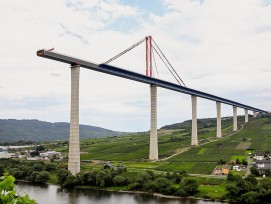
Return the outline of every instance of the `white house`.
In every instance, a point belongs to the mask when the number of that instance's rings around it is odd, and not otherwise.
[[[263,153],[256,153],[253,158],[256,160],[264,160],[265,158]]]
[[[241,171],[241,170],[240,166],[233,166],[233,170],[240,171]]]
[[[17,156],[13,153],[11,153],[5,152],[3,153],[2,151],[0,154],[0,159],[3,158],[14,158]]]

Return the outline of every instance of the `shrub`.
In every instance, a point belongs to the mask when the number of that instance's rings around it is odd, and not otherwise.
[[[113,178],[113,182],[115,186],[120,186],[125,185],[126,179],[124,177],[120,176],[116,176]]]

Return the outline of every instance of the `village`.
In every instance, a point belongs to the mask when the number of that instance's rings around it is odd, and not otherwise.
[[[35,160],[39,160],[56,161],[61,160],[65,157],[59,152],[53,151],[49,149],[50,150],[46,150],[43,145],[37,146],[32,146],[34,145],[30,146],[1,146],[0,149],[0,159],[7,158],[5,159],[12,158],[16,158],[30,160],[34,161]]]
[[[231,172],[238,172],[242,175],[248,176],[251,172],[251,170],[254,171],[254,174],[265,177],[271,174],[271,153],[257,153],[253,154],[249,153],[248,154],[247,160],[244,159],[241,161],[238,159],[227,164],[226,163],[219,165],[213,170],[212,175],[216,176],[227,175]],[[67,157],[60,152],[54,151],[50,149],[46,150],[42,145],[37,146],[35,145],[27,146],[0,146],[0,159],[12,158],[29,160],[33,161],[36,160],[55,161],[59,161]]]
[[[230,171],[240,172],[244,171],[246,172],[240,175],[244,175],[247,176],[252,172],[250,171],[254,171],[253,174],[256,175],[266,177],[264,176],[269,176],[271,172],[271,153],[256,153],[252,155],[251,153],[248,153],[247,162],[244,158],[241,162],[238,158],[235,162],[233,160],[231,164],[225,164],[217,166],[212,173],[212,175],[228,175]]]

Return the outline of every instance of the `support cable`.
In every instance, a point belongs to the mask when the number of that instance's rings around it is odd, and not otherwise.
[[[125,50],[112,58],[103,63],[104,64],[108,64],[114,60],[118,58],[129,51],[136,47],[145,41],[145,38],[144,38],[138,42]]]
[[[171,64],[165,56],[159,47],[153,39],[151,40],[153,41],[155,46],[152,46],[155,51],[159,57],[163,62],[171,73],[178,83],[181,85],[183,84],[186,87],[185,83],[183,81]],[[105,62],[104,63],[104,64],[108,64],[114,60],[118,58],[124,54],[128,52],[142,43],[147,39],[145,38],[143,38],[143,39],[133,45],[115,56]],[[159,78],[158,74],[158,71],[155,60],[154,55],[154,53],[152,53],[153,56],[156,69],[157,75]],[[155,47],[156,45],[156,49]],[[160,51],[160,55],[159,53]],[[173,73],[172,71],[173,69]]]
[[[154,52],[152,52],[154,62],[156,70],[157,76],[159,78],[157,65],[156,64],[155,55],[154,57]]]
[[[172,69],[177,76],[178,78],[182,83],[185,87],[186,87],[185,83],[183,81],[176,71],[175,70],[171,64],[165,56],[159,47],[154,40],[153,41],[155,45],[162,55]]]
[[[171,73],[172,75],[181,86],[182,84],[180,82],[173,73],[169,67],[165,62],[163,58],[162,58],[154,46],[153,48],[159,57],[163,62]]]

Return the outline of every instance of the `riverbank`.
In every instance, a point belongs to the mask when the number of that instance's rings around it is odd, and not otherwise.
[[[100,189],[82,188],[78,187],[69,189],[64,189],[59,186],[50,184],[46,185],[34,185],[28,182],[20,182],[18,181],[16,185],[17,190],[21,193],[25,193],[29,194],[31,198],[33,198],[40,204],[50,203],[51,204],[62,204],[66,203],[75,204],[85,204],[90,203],[109,204],[107,203],[116,204],[138,204],[142,203],[147,204],[178,204],[182,203],[191,204],[222,204],[222,202],[217,202],[198,199],[192,198],[185,198],[172,196],[160,195],[160,194],[137,191],[120,191]]]
[[[170,195],[166,195],[159,193],[155,193],[140,191],[121,190],[114,190],[109,188],[111,187],[105,188],[94,187],[86,186],[76,186],[75,188],[79,189],[96,190],[100,191],[115,192],[121,193],[136,194],[142,194],[149,195],[153,196],[166,198],[171,199],[179,199],[177,200],[185,199],[198,200],[207,201],[218,202],[225,203],[229,203],[229,201],[227,200],[222,200],[210,199],[198,197],[193,196],[185,197],[176,196]]]
[[[193,200],[209,201],[216,202],[225,203],[229,203],[229,201],[227,200],[211,199],[200,197],[191,196],[187,197],[183,197],[171,195],[167,195],[159,193],[151,192],[137,191],[127,190],[128,188],[128,186],[118,186],[108,187],[88,186],[75,186],[71,188],[65,188],[70,190],[73,189],[79,189],[97,191],[113,192],[118,193],[135,194],[139,194],[152,196],[160,198],[164,198],[178,200],[188,199]],[[34,183],[30,181],[22,180],[16,180],[16,184],[21,183],[29,184],[33,186],[45,187],[46,185],[49,186],[51,185],[56,186],[62,189],[66,189],[55,183],[50,183],[40,184]]]

